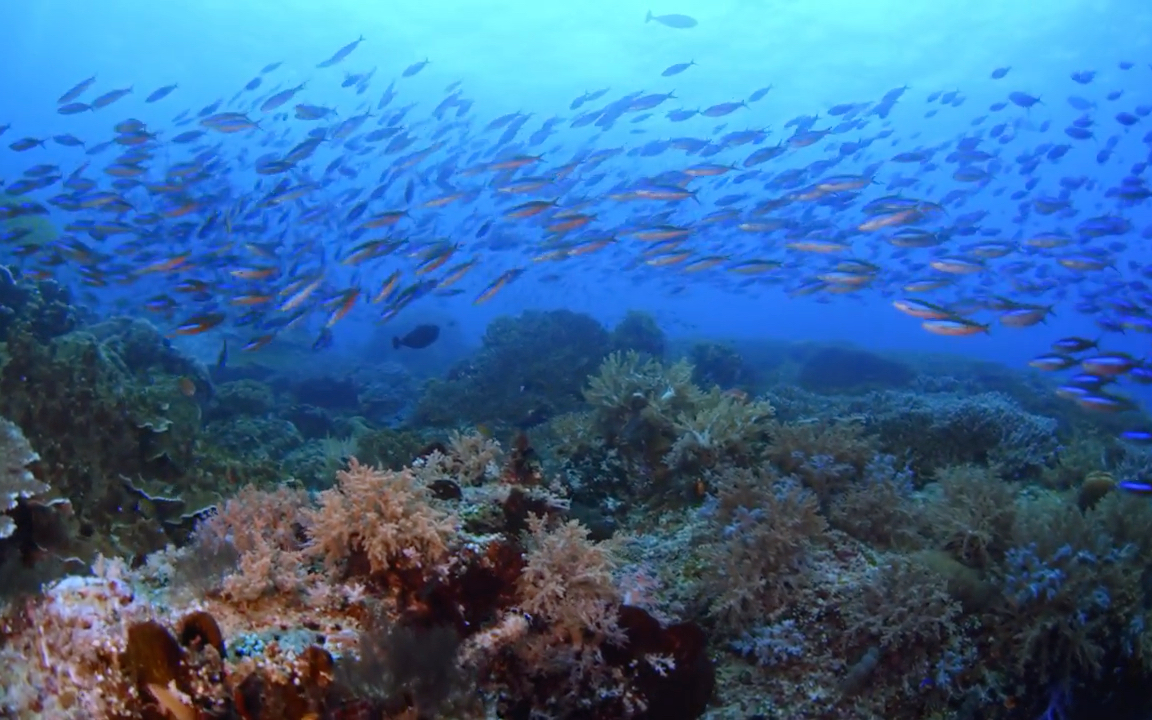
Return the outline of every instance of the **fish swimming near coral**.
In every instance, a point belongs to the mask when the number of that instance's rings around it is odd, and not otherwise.
[[[438,325],[432,324],[421,324],[416,327],[403,336],[397,336],[392,338],[392,344],[394,349],[398,349],[402,347],[407,347],[413,349],[422,349],[427,347],[434,343],[438,338],[440,334],[440,329]]]

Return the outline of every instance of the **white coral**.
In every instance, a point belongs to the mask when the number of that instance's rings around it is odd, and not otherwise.
[[[7,420],[0,417],[0,506],[0,538],[10,537],[16,528],[15,520],[3,513],[16,507],[19,499],[44,494],[50,488],[45,484],[38,481],[26,467],[40,458],[34,451],[18,426]]]

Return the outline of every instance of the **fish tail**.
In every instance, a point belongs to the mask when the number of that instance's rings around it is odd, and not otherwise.
[[[398,350],[401,345],[400,337],[394,336],[392,340],[392,344],[393,348]]]
[[[645,22],[650,22],[653,18],[653,17],[651,10],[647,11]]]

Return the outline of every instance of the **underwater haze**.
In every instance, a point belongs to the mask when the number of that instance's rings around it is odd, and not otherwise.
[[[355,0],[10,0],[0,4],[0,684],[0,718],[262,720],[756,720],[1149,720],[1152,716],[1152,211],[1152,4],[1144,0],[696,0],[583,2]]]

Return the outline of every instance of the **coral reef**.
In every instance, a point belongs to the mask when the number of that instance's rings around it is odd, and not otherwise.
[[[80,312],[72,305],[69,290],[52,280],[41,280],[34,283],[17,280],[10,268],[0,265],[0,340],[5,340],[15,324],[22,324],[25,330],[42,342],[77,328],[81,322]]]
[[[917,374],[905,364],[856,348],[832,346],[816,348],[804,358],[797,377],[798,385],[807,390],[822,394],[855,394],[881,389],[907,387]]]
[[[416,424],[449,427],[465,422],[474,424],[499,422],[522,428],[535,426],[555,415],[578,409],[582,386],[611,348],[611,336],[595,320],[585,315],[560,310],[545,312],[526,312],[516,318],[502,317],[492,321],[484,335],[482,347],[476,355],[453,368],[447,379],[429,381],[412,418]]]
[[[264,367],[202,364],[181,354],[147,322],[120,317],[78,328],[80,314],[52,286],[0,279],[0,438],[0,563],[6,594],[28,593],[0,608],[0,716],[61,718],[570,718],[574,720],[677,720],[762,717],[833,720],[1139,717],[1152,710],[1143,690],[1151,680],[1152,502],[1123,491],[1122,479],[1152,480],[1152,450],[1110,439],[1106,427],[1049,404],[1036,380],[989,366],[912,358],[899,363],[827,346],[697,344],[680,360],[650,316],[630,314],[611,334],[586,315],[535,312],[492,322],[479,353],[429,385],[415,412],[413,376],[399,365],[328,366],[317,376],[300,369],[308,348],[293,347]],[[777,383],[750,396],[753,381]]]
[[[6,714],[40,713],[55,718],[194,716],[302,719],[335,713],[365,712],[374,717],[432,717],[431,711],[449,705],[480,718],[486,710],[507,717],[635,718],[646,720],[699,718],[711,696],[714,679],[702,631],[691,623],[664,625],[639,608],[626,605],[612,573],[613,549],[591,541],[579,523],[529,512],[524,536],[502,531],[473,537],[461,531],[453,501],[436,500],[432,488],[446,479],[440,469],[421,464],[398,472],[372,469],[352,461],[333,487],[312,500],[297,490],[244,490],[198,526],[192,545],[155,554],[136,571],[117,561],[98,560],[90,577],[69,577],[47,588],[42,598],[8,610],[1,623],[7,640],[0,648],[5,667],[0,705]],[[508,507],[517,491],[505,492],[524,450],[509,455],[509,464],[482,494],[484,501]],[[179,581],[192,567],[213,579],[193,587]],[[492,443],[457,439],[457,452],[485,451]],[[413,658],[412,664],[385,657],[381,647]],[[467,457],[454,456],[452,463],[469,464]]]
[[[95,550],[129,556],[163,547],[187,516],[207,506],[214,480],[207,474],[211,469],[195,462],[195,445],[200,413],[196,400],[182,393],[175,378],[165,376],[148,383],[137,380],[122,360],[93,335],[77,330],[42,344],[29,333],[13,329],[7,343],[7,361],[0,372],[0,413],[17,422],[42,457],[41,478],[72,503],[80,533],[92,539]]]
[[[719,386],[726,389],[749,384],[752,379],[741,355],[733,348],[716,343],[699,342],[693,345],[688,356],[693,366],[693,382],[701,387]]]
[[[861,425],[864,432],[875,437],[881,451],[890,454],[907,463],[918,478],[930,478],[938,469],[957,464],[973,463],[997,466],[1002,474],[1017,480],[1037,479],[1056,461],[1062,444],[1056,419],[1028,413],[1007,396],[999,393],[961,394],[950,392],[877,391],[858,396],[818,396],[799,389],[781,387],[766,394],[780,418],[789,421],[823,421],[836,418],[850,418]]]
[[[665,353],[666,343],[664,334],[655,320],[650,314],[633,310],[628,312],[624,318],[616,325],[611,334],[611,350],[618,352],[634,351],[656,359],[662,359]]]
[[[698,480],[700,472],[723,463],[742,465],[752,464],[759,458],[774,410],[767,402],[749,399],[742,393],[722,392],[717,387],[706,393],[692,383],[693,366],[684,359],[670,366],[630,351],[626,354],[612,353],[589,380],[584,397],[593,408],[597,431],[604,439],[603,447],[612,448],[635,479],[645,478],[658,490],[675,489],[679,477],[681,487]]]

